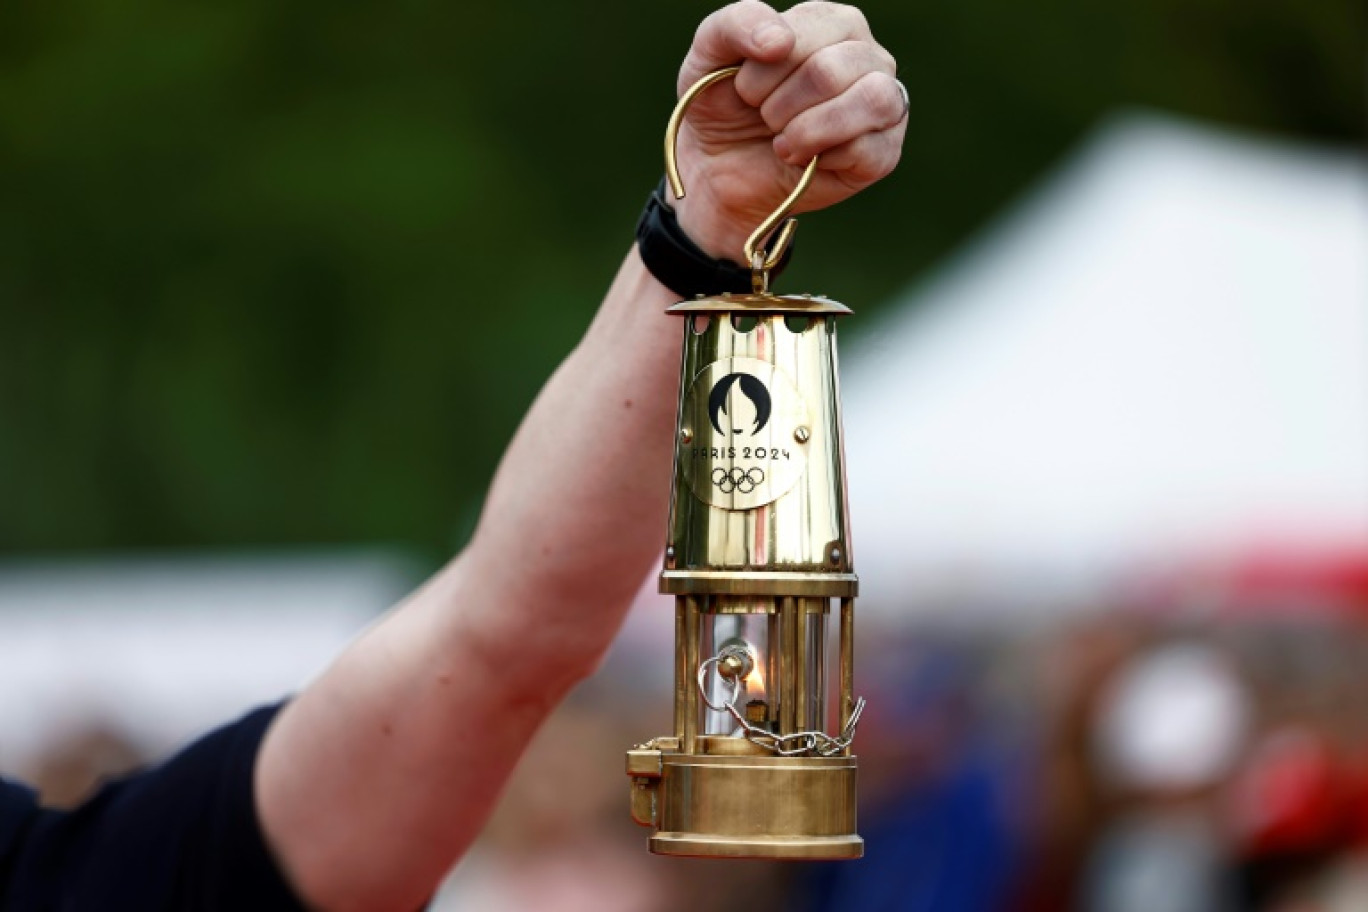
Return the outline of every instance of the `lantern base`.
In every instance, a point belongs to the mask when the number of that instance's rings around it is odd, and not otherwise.
[[[628,772],[633,782],[633,816],[639,823],[659,829],[650,839],[651,852],[662,855],[731,858],[851,859],[863,856],[863,841],[856,833],[856,759],[852,757],[782,757],[721,751],[723,741],[755,748],[742,738],[712,738],[700,739],[712,753],[687,754],[668,749],[640,748],[628,753]]]

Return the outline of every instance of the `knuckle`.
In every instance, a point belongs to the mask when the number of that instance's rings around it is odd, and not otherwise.
[[[896,59],[892,53],[882,46],[876,43],[874,46],[876,50],[876,56],[882,68],[893,74],[897,73],[897,63]]]
[[[859,31],[868,32],[868,21],[863,11],[856,6],[847,4],[831,4],[834,8],[837,15],[844,21],[855,27]]]
[[[805,0],[791,7],[791,11],[801,15],[817,17],[828,17],[859,29],[867,26],[867,21],[863,12],[857,7],[853,5],[825,0]]]
[[[821,98],[830,98],[846,88],[848,79],[847,68],[838,47],[833,45],[823,48],[812,55],[804,66],[806,79],[811,89]]]
[[[878,122],[886,126],[891,126],[901,119],[903,111],[902,95],[893,78],[882,74],[871,74],[860,81],[859,88],[861,93],[860,100],[873,114]]]

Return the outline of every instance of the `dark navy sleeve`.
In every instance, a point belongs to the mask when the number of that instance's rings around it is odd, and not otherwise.
[[[161,766],[109,783],[83,805],[69,812],[39,809],[32,791],[0,781],[0,912],[303,912],[304,908],[287,885],[265,844],[254,803],[253,770],[259,744],[278,707],[267,707],[207,735]]]

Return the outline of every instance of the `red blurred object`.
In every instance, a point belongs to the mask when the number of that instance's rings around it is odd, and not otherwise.
[[[1150,618],[1189,617],[1195,613],[1206,620],[1295,620],[1309,618],[1368,619],[1368,545],[1322,545],[1265,543],[1214,555],[1209,554],[1164,567],[1150,567],[1134,574],[1119,587],[1123,604],[1133,612]]]
[[[1274,855],[1299,855],[1333,847],[1347,834],[1353,805],[1349,785],[1339,768],[1331,745],[1317,733],[1305,728],[1279,728],[1257,743],[1236,780],[1233,794],[1232,815],[1236,840],[1246,857],[1264,857]]]
[[[1339,552],[1306,552],[1267,550],[1254,553],[1244,559],[1235,561],[1229,568],[1226,591],[1233,605],[1248,605],[1306,602],[1368,616],[1368,550],[1351,550]]]

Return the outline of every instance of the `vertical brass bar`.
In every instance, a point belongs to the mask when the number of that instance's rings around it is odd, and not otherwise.
[[[699,661],[700,621],[700,612],[698,598],[694,596],[685,596],[684,664],[687,681],[685,686],[683,728],[681,735],[680,751],[686,754],[696,753],[697,732],[700,712],[696,678]]]
[[[795,623],[794,658],[794,710],[796,731],[807,730],[811,728],[808,717],[809,672],[808,663],[808,619],[805,611],[807,600],[800,598],[789,600],[795,603],[793,611]]]
[[[782,597],[780,601],[779,609],[780,625],[780,640],[779,644],[781,673],[778,691],[780,695],[780,703],[779,730],[781,734],[790,734],[797,731],[796,698],[795,688],[797,671],[795,666],[796,656],[796,646],[795,642],[797,623],[795,599],[791,597]]]
[[[687,662],[686,596],[675,596],[675,628],[674,632],[675,650],[674,735],[682,743],[685,733],[685,720],[687,713],[688,691],[690,687],[690,675]]]
[[[779,722],[778,709],[782,704],[781,683],[782,679],[782,632],[781,615],[778,610],[768,615],[767,628],[767,666],[764,672],[765,676],[767,699],[770,703],[769,726],[770,730],[777,730]]]
[[[854,598],[842,598],[840,612],[840,646],[839,665],[840,687],[840,729],[843,733],[853,713],[855,699],[853,682],[854,666]],[[842,753],[846,756],[851,755],[848,747]]]
[[[828,616],[830,612],[830,603],[827,598],[809,599],[809,610],[805,612],[810,628],[810,649],[814,651],[810,660],[815,678],[811,685],[812,715],[812,727],[816,730],[825,731],[827,726],[827,713],[829,698],[827,689],[828,669]]]

